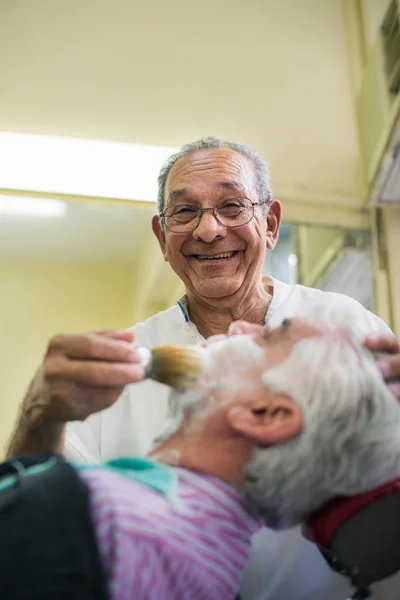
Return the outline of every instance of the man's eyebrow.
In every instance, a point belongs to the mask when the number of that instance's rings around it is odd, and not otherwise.
[[[186,188],[179,188],[181,189],[176,189],[171,191],[168,195],[168,198],[170,202],[174,202],[185,196],[187,191]]]
[[[218,186],[224,189],[233,191],[234,193],[238,193],[242,196],[246,196],[248,193],[245,188],[240,182],[234,181],[218,181]]]

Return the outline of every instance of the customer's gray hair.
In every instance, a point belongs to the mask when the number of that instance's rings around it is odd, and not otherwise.
[[[335,497],[355,495],[375,488],[400,475],[400,407],[387,388],[378,371],[372,356],[359,342],[359,349],[353,344],[321,338],[309,338],[299,342],[285,362],[265,372],[263,382],[270,390],[288,395],[302,410],[304,421],[303,431],[295,438],[287,442],[266,448],[256,447],[252,458],[246,466],[247,482],[244,489],[245,498],[253,508],[262,514],[268,527],[278,529],[293,526],[303,522],[317,509]]]
[[[265,447],[255,446],[251,457],[245,466],[246,482],[241,491],[249,506],[262,516],[269,527],[279,529],[293,526],[305,521],[313,512],[337,496],[349,496],[373,489],[400,475],[400,407],[387,388],[378,371],[372,354],[363,347],[362,341],[349,334],[349,338],[325,336],[302,339],[293,348],[288,358],[275,367],[268,368],[262,350],[253,344],[264,357],[262,361],[255,350],[250,348],[240,336],[228,337],[229,352],[221,342],[215,368],[211,362],[210,389],[204,384],[192,390],[175,390],[170,399],[170,417],[157,441],[167,440],[181,427],[185,415],[191,414],[190,427],[203,426],[204,420],[215,408],[213,393],[217,388],[227,404],[241,390],[251,394],[252,377],[262,377],[263,383],[271,392],[288,396],[299,406],[303,416],[303,429],[296,437],[285,442]],[[227,359],[220,362],[224,350]],[[237,354],[236,361],[231,360]]]
[[[164,194],[167,177],[174,164],[180,159],[198,150],[225,148],[236,151],[249,159],[253,166],[257,186],[258,200],[261,202],[269,202],[272,198],[272,191],[270,185],[270,176],[268,166],[264,158],[249,145],[242,142],[232,142],[223,140],[216,137],[205,137],[196,141],[185,144],[178,153],[171,155],[164,163],[160,171],[158,178],[158,189],[157,208],[159,213],[162,213],[164,209]]]

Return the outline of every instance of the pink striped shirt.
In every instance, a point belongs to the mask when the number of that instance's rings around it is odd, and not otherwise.
[[[79,473],[89,487],[91,502],[91,512],[99,548],[109,582],[110,598],[115,600],[231,600],[237,596],[242,571],[249,557],[252,536],[262,525],[261,520],[250,513],[234,490],[216,478],[178,469],[180,507],[176,510],[165,496],[143,485],[111,471],[87,469]]]

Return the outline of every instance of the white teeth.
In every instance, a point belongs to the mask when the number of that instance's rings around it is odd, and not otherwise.
[[[209,260],[223,258],[228,258],[232,256],[233,256],[234,252],[235,251],[231,252],[227,252],[215,255],[210,256],[206,255],[198,255],[197,258],[201,260]]]

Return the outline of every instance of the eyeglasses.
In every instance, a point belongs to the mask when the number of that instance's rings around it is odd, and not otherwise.
[[[254,207],[266,204],[270,201],[254,202],[245,197],[237,197],[235,198],[225,199],[214,206],[209,208],[199,208],[189,204],[178,204],[170,206],[164,211],[160,215],[167,229],[172,232],[183,233],[194,231],[200,223],[202,216],[204,212],[211,212],[218,223],[224,227],[231,228],[242,226],[251,221],[254,216]]]

